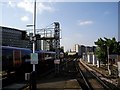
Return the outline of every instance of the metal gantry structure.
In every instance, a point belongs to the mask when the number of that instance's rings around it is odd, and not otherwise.
[[[45,50],[47,46],[49,49],[49,50],[54,51],[56,52],[55,59],[59,59],[60,55],[60,39],[61,39],[60,35],[61,33],[60,26],[59,22],[55,22],[50,25],[53,27],[49,27],[41,29],[35,29],[37,30],[37,34],[41,35],[39,36],[41,37],[36,39],[39,40],[41,40],[42,41],[43,39],[43,46]]]
[[[55,24],[54,33],[54,39],[55,37],[54,42],[55,51],[56,53],[56,57],[54,58],[59,59],[60,57],[60,24],[57,22],[53,23]]]
[[[46,47],[48,45],[49,46],[49,50],[51,51],[55,51],[56,52],[55,56],[55,60],[59,60],[60,63],[60,42],[61,36],[60,38],[60,33],[61,29],[60,31],[60,26],[59,22],[55,22],[52,24],[50,25],[53,25],[52,28],[37,29],[34,28],[33,31],[34,29],[33,33],[31,33],[32,34],[34,35],[30,35],[30,33],[29,34],[28,38],[25,38],[31,41],[32,43],[33,41],[33,51],[35,51],[35,45],[38,43],[35,43],[39,40],[41,42],[43,40],[43,46]],[[35,72],[34,74],[35,70],[35,64],[33,64],[33,71],[31,75],[32,79],[32,87],[31,85],[32,89],[32,90],[36,90],[36,85]],[[59,64],[55,64],[55,73],[58,74],[59,72]],[[46,44],[44,44],[44,43],[48,43]],[[38,46],[41,47],[41,46],[42,45]],[[36,32],[37,30],[37,34]],[[34,26],[35,28],[35,25]]]

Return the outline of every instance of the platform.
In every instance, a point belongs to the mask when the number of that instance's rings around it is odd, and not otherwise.
[[[14,84],[4,87],[2,90],[22,90],[28,86],[27,84],[21,84],[18,83]]]
[[[66,89],[73,90],[82,90],[80,85],[79,84],[76,79],[75,79],[61,80],[61,78],[57,78],[53,80],[52,79],[47,82],[39,83],[38,82],[37,87],[38,89],[42,89],[45,90],[43,89],[47,90],[45,89],[54,90],[54,89],[61,90],[68,90]]]

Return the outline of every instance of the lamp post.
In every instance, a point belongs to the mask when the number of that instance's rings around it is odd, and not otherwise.
[[[35,38],[36,26],[36,0],[34,2],[34,7],[33,20],[33,55],[35,52],[35,44],[36,36]],[[35,68],[35,64],[33,62],[33,72],[31,73],[32,79],[32,90],[36,90],[36,75]]]
[[[39,63],[38,62],[38,58],[35,52],[35,46],[36,36],[35,38],[36,30],[36,0],[34,2],[34,7],[33,20],[33,25],[30,26],[33,26],[33,35],[31,39],[33,43],[33,53],[31,55],[31,64],[33,64],[33,71],[31,73],[31,77],[30,81],[31,85],[30,86],[30,90],[36,90],[36,77],[35,64]]]
[[[35,38],[36,26],[36,0],[35,0],[34,4],[34,8],[33,19],[33,39],[34,37],[33,44],[33,53],[35,53],[35,44],[36,36]],[[33,64],[33,71],[35,71],[35,64]]]

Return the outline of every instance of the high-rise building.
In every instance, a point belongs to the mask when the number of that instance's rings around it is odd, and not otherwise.
[[[32,48],[32,44],[28,41],[30,40],[25,40],[26,36],[26,34],[27,32],[23,30],[20,30],[12,28],[0,26],[0,28],[2,32],[2,45],[5,46],[19,47],[24,48]]]

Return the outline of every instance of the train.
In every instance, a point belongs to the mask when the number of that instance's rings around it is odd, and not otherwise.
[[[1,46],[2,52],[2,71],[0,73],[2,76],[2,85],[3,87],[13,82],[20,81],[24,81],[25,77],[25,73],[29,73],[32,72],[31,56],[30,56],[32,52],[32,50],[31,49],[23,48],[14,47],[6,46]],[[38,75],[40,75],[40,74],[45,72],[49,69],[50,69],[54,68],[54,64],[55,56],[56,53],[52,51],[48,51],[38,50],[34,52],[37,53],[38,53],[38,64],[36,64],[36,70]]]

